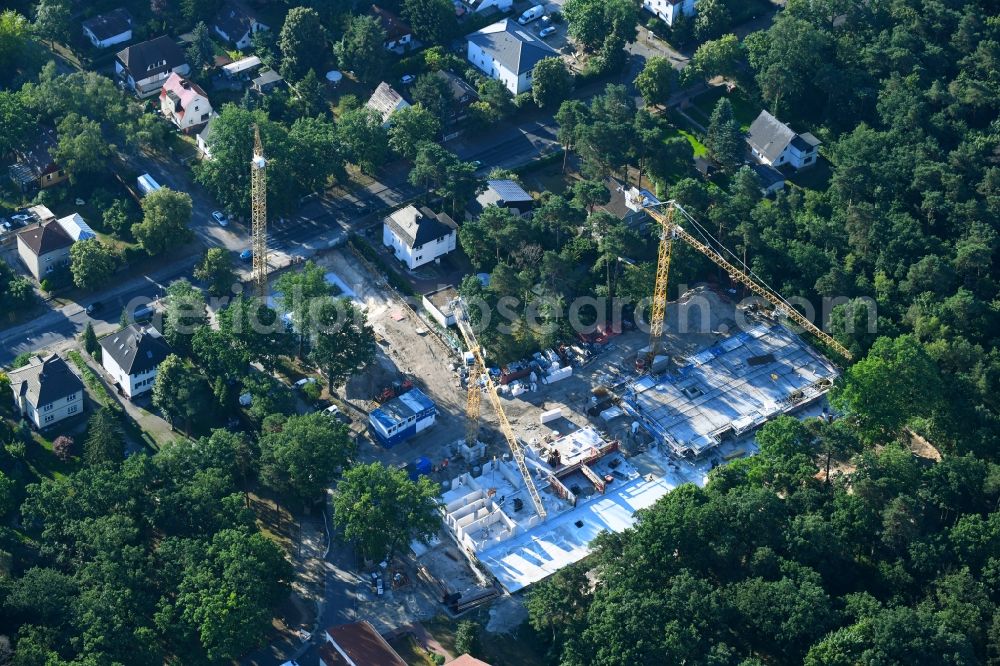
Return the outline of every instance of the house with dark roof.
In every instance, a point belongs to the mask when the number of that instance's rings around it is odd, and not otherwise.
[[[383,244],[393,249],[395,256],[411,270],[438,259],[456,248],[457,224],[445,213],[435,213],[425,206],[419,208],[409,205],[394,212],[384,220],[383,237]]]
[[[383,81],[378,86],[371,97],[367,102],[365,106],[379,114],[382,120],[383,127],[388,127],[391,123],[390,118],[392,114],[401,109],[411,106],[394,88],[387,83]]]
[[[277,88],[285,85],[285,81],[276,70],[269,70],[262,73],[257,77],[252,80],[251,86],[258,94],[265,94]]]
[[[515,181],[507,179],[499,179],[497,180],[488,180],[486,189],[481,193],[469,204],[467,211],[470,217],[478,217],[488,206],[495,206],[506,208],[516,216],[524,218],[531,218],[534,206],[534,198]]]
[[[160,98],[161,113],[182,131],[187,132],[208,122],[213,111],[206,92],[197,84],[175,73],[171,73],[161,89]]]
[[[448,109],[448,113],[451,121],[460,120],[465,114],[469,105],[479,99],[476,89],[459,76],[449,71],[439,69],[432,74],[442,80],[447,86],[452,102]]]
[[[17,243],[18,255],[29,271],[39,281],[44,280],[47,275],[61,266],[69,264],[69,251],[74,241],[59,222],[53,219],[24,229],[17,234]]]
[[[171,349],[161,334],[152,326],[134,323],[116,332],[103,338],[99,342],[102,350],[101,361],[103,368],[112,378],[121,394],[131,400],[136,396],[152,390],[159,364],[171,353]]]
[[[244,4],[234,0],[228,0],[223,5],[216,16],[213,25],[214,31],[222,38],[240,50],[248,48],[251,44],[253,34],[262,31],[266,31],[271,28],[260,21],[256,13]]]
[[[746,139],[754,159],[761,164],[777,167],[787,164],[796,169],[810,166],[816,162],[820,140],[810,133],[798,134],[764,109],[750,126]]]
[[[53,354],[44,358],[40,356],[32,357],[27,365],[7,373],[18,412],[38,429],[45,428],[65,419],[83,413],[83,383],[70,369],[67,363],[59,356]]]
[[[412,41],[412,29],[409,24],[396,14],[391,11],[373,4],[369,14],[377,19],[385,31],[387,38],[384,43],[385,49],[403,53],[405,49]]]
[[[504,19],[467,36],[467,59],[489,77],[500,81],[515,95],[531,90],[533,69],[537,62],[547,57],[559,57],[554,49],[523,26],[512,20]]]
[[[642,0],[642,7],[662,20],[669,26],[673,26],[675,21],[681,16],[692,17],[696,11],[696,5],[698,0]]]
[[[467,12],[481,12],[495,7],[495,12],[506,13],[510,12],[513,7],[513,0],[461,0],[461,8],[456,4],[456,15],[461,16]]]
[[[8,173],[12,181],[23,193],[37,188],[42,189],[56,185],[66,180],[68,175],[54,160],[51,153],[57,147],[58,139],[55,129],[47,128],[39,132],[34,142],[28,148],[15,151],[16,162],[9,167]]]
[[[609,178],[604,181],[611,197],[607,203],[598,207],[621,220],[628,226],[637,227],[649,219],[645,207],[656,207],[663,203],[654,193],[644,188],[638,188],[627,183],[623,183],[614,178]]]
[[[749,166],[754,172],[758,179],[761,189],[761,193],[765,196],[775,194],[779,191],[783,190],[785,185],[785,178],[783,174],[774,167],[764,164],[750,164]]]
[[[97,48],[106,48],[113,45],[131,40],[133,18],[126,8],[118,8],[107,13],[96,16],[82,22],[83,35]]]
[[[400,656],[366,619],[351,623],[328,628],[324,633],[325,640],[318,650],[320,666],[406,666],[406,662]]]
[[[116,74],[124,85],[134,92],[140,98],[146,98],[158,94],[167,78],[173,72],[186,77],[191,69],[186,62],[183,52],[174,39],[164,35],[126,48],[116,54],[115,61]]]

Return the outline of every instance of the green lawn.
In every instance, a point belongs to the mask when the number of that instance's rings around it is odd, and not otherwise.
[[[717,102],[723,95],[727,96],[733,109],[734,116],[739,123],[742,131],[747,131],[750,125],[759,114],[761,109],[752,103],[741,89],[737,88],[731,93],[726,95],[725,86],[715,86],[692,100],[694,109],[687,108],[687,112],[692,114],[700,121],[707,125],[713,110]]]

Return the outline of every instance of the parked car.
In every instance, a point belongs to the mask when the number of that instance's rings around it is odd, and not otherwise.
[[[556,27],[552,26],[544,28],[538,33],[540,38],[544,39],[550,36],[556,32]]]
[[[253,254],[252,250],[248,248],[242,251],[239,256],[240,259],[245,262],[248,262],[252,260]]]
[[[543,5],[535,5],[521,14],[521,15],[517,20],[520,25],[525,25],[543,16],[545,14]]]
[[[401,77],[401,84],[408,85],[414,82],[415,76],[410,74],[406,74]]]
[[[4,232],[8,232],[12,230],[12,223],[6,219],[0,218],[1,222],[0,223],[0,228]]]
[[[12,221],[16,222],[19,226],[23,226],[33,220],[33,216],[29,214],[23,213],[25,214],[16,214],[11,216]]]
[[[303,388],[306,384],[316,383],[316,378],[312,377],[304,377],[294,383],[294,387],[299,389]]]
[[[90,315],[101,310],[103,308],[103,304],[99,301],[95,301],[86,307],[86,314]]]
[[[212,212],[212,217],[219,225],[224,227],[228,225],[228,221],[225,215],[220,211],[217,210]]]

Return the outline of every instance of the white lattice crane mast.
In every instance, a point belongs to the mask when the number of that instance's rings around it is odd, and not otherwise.
[[[474,356],[474,369],[469,378],[470,391],[479,391],[475,384],[480,376],[485,376],[486,394],[498,418],[500,429],[504,436],[524,481],[537,513],[542,520],[546,518],[547,512],[525,461],[524,451],[514,432],[504,411],[497,390],[497,386],[487,371],[482,352],[470,322],[463,302],[460,297],[453,304],[456,322],[469,351]],[[476,400],[476,412],[475,416],[476,432],[478,432],[478,400]],[[472,400],[470,399],[468,410],[472,410]]]
[[[718,250],[696,238],[674,221],[676,210],[693,222],[693,218],[677,203],[672,200],[667,203],[666,213],[650,206],[643,209],[662,227],[659,250],[659,258],[650,324],[651,332],[650,357],[655,353],[663,327],[672,241],[675,237],[683,240],[693,248],[727,271],[731,279],[738,281],[776,307],[779,312],[818,338],[846,360],[853,360],[850,351],[802,315],[778,294],[758,283],[750,273],[739,268],[725,258]]]
[[[254,125],[254,146],[251,164],[252,223],[251,242],[253,278],[256,294],[263,302],[267,295],[267,276],[268,272],[267,251],[266,177],[266,161],[264,157],[260,136],[259,127]]]

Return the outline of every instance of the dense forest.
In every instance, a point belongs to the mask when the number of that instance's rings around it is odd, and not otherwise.
[[[997,349],[997,234],[1000,215],[1000,24],[995,2],[918,0],[861,3],[836,0],[791,1],[769,30],[749,36],[742,47],[751,69],[740,81],[761,103],[821,137],[833,172],[825,190],[792,191],[769,200],[687,179],[667,189],[786,296],[868,298],[877,305],[877,331],[866,328],[867,308],[839,308],[832,317],[836,335],[863,359],[846,370],[831,399],[844,416],[831,424],[780,419],[758,433],[761,455],[714,471],[707,488],[683,487],[643,514],[633,531],[601,538],[595,559],[543,582],[529,597],[530,619],[554,664],[676,663],[697,664],[979,664],[999,661],[1000,533],[997,529],[1000,359]],[[944,457],[938,462],[913,456],[907,446],[916,431],[935,444]]]

